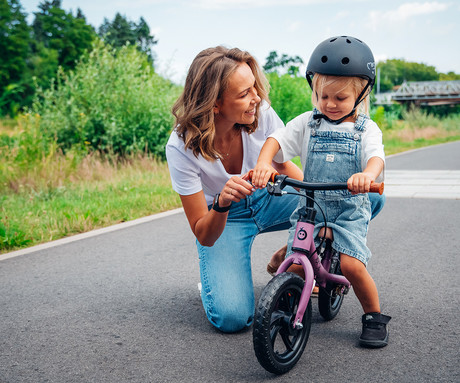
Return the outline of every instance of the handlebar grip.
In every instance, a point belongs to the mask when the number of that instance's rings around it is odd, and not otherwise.
[[[275,182],[275,176],[279,175],[279,173],[277,172],[273,173],[272,174],[270,177],[270,180],[273,182]]]
[[[279,173],[277,172],[273,173],[272,174],[270,177],[270,181],[275,182],[275,176],[279,175]],[[250,170],[248,173],[248,177],[251,182],[252,180],[253,170]]]
[[[378,183],[374,182],[372,183],[371,183],[369,192],[377,193],[381,195],[383,194],[384,188],[384,182]]]

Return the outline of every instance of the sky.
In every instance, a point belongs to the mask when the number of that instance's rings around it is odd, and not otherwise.
[[[77,7],[81,9],[89,24],[98,29],[106,17],[111,22],[117,13],[124,15],[131,21],[138,22],[141,16],[145,19],[158,42],[153,48],[157,58],[155,65],[157,72],[177,83],[183,83],[189,66],[196,55],[203,49],[218,45],[240,48],[249,52],[263,65],[269,53],[273,51],[291,56],[300,56],[306,64],[315,47],[330,36],[347,35],[359,38],[369,45],[377,62],[389,59],[400,59],[434,66],[438,72],[446,73],[450,71],[460,74],[460,0],[417,1],[371,0],[169,0],[62,0],[62,8],[76,15]],[[29,14],[29,24],[33,19],[33,13],[38,11],[39,0],[19,0],[25,12]]]

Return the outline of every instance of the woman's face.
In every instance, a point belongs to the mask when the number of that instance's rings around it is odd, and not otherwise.
[[[353,88],[351,85],[346,86],[348,79],[340,79],[330,84],[324,86],[321,94],[318,94],[318,109],[331,120],[338,120],[347,115],[352,111],[357,97]],[[354,117],[351,116],[343,121],[354,122]]]
[[[236,124],[251,124],[254,122],[256,113],[256,106],[260,103],[261,99],[258,95],[255,86],[255,78],[248,64],[242,62],[238,67],[234,73],[229,77],[228,86],[222,95],[221,99],[217,100],[214,110],[215,114],[215,122],[216,126],[227,125],[232,127]]]

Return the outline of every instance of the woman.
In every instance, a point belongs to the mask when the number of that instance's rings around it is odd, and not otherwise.
[[[201,296],[206,315],[215,327],[224,332],[236,332],[252,324],[254,310],[254,297],[250,253],[255,236],[262,232],[285,229],[289,227],[289,218],[298,201],[296,196],[274,197],[269,195],[265,189],[255,190],[247,180],[247,172],[255,166],[259,152],[266,138],[278,128],[284,128],[283,123],[269,105],[266,80],[257,62],[248,52],[219,46],[201,51],[191,64],[182,94],[173,107],[176,124],[166,147],[166,153],[174,190],[179,193],[190,226],[197,239],[202,289]],[[303,177],[302,171],[291,162],[273,165],[277,171],[295,178]]]
[[[204,50],[197,55],[190,67],[182,94],[173,107],[175,127],[165,148],[173,187],[180,196],[183,207],[191,228],[197,240],[200,265],[202,303],[209,321],[222,332],[235,332],[251,325],[254,313],[254,297],[250,258],[252,243],[259,233],[290,228],[290,216],[297,206],[298,196],[286,195],[281,198],[270,196],[264,188],[255,190],[248,180],[247,173],[255,167],[260,150],[267,137],[277,129],[284,129],[284,125],[269,104],[268,85],[260,67],[252,55],[236,48],[230,49],[220,46]],[[303,172],[290,161],[283,164],[272,163],[278,172],[297,179],[303,179]],[[270,262],[272,273],[279,266],[286,252],[285,246],[275,254]],[[372,211],[380,210],[383,205],[382,199]]]

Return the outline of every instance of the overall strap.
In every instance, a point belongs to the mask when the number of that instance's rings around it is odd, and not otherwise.
[[[366,125],[369,118],[367,115],[363,114],[359,114],[356,120],[354,127],[357,131],[362,132],[366,129]]]

